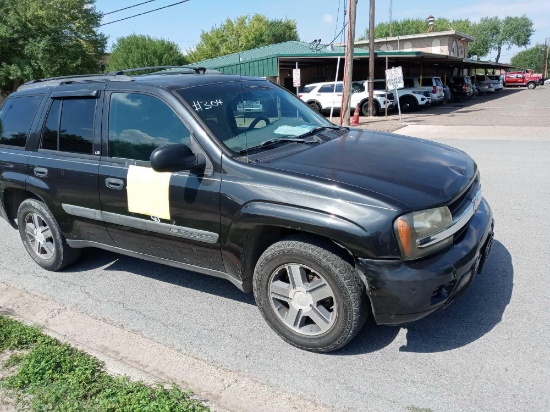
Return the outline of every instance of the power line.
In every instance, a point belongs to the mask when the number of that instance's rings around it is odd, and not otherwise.
[[[100,27],[106,25],[130,19],[136,17],[154,12],[160,10],[164,9],[183,3],[190,1],[188,0],[184,0],[165,6],[155,9],[141,13],[117,20],[99,25]]]
[[[144,2],[143,2],[130,6],[116,10],[106,13],[101,14],[104,16],[118,12],[132,8],[148,3],[155,1],[157,0],[149,0]]]

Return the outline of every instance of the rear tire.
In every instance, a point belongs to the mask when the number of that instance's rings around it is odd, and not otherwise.
[[[58,271],[68,266],[76,261],[80,255],[81,250],[71,248],[67,243],[55,219],[47,207],[44,203],[35,199],[27,199],[19,206],[17,217],[19,233],[26,250],[34,261],[43,268],[50,271]]]
[[[310,108],[318,113],[321,113],[321,106],[316,102],[309,102],[307,103]]]
[[[328,352],[336,350],[347,344],[359,331],[363,325],[368,313],[367,300],[362,283],[358,278],[352,265],[346,261],[336,247],[327,242],[296,236],[291,236],[270,246],[262,255],[256,265],[253,282],[255,300],[264,318],[273,330],[286,342],[301,349],[317,352]]]
[[[368,110],[368,104],[369,104],[368,100],[367,100],[362,103],[360,109],[362,117],[363,116],[367,116],[369,115]],[[373,112],[373,116],[376,116],[380,114],[380,105],[376,99],[374,101]]]

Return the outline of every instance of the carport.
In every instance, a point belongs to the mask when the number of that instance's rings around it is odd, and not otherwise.
[[[195,65],[217,70],[227,74],[237,74],[264,77],[294,92],[292,70],[297,67],[301,69],[301,84],[329,81],[335,80],[339,59],[341,59],[338,74],[338,80],[343,79],[345,47],[341,46],[322,45],[317,42],[310,43],[294,41],[289,41],[219,57],[196,63]],[[419,51],[376,51],[375,78],[385,78],[385,68],[402,66],[404,77],[440,76],[446,84],[448,76],[459,75],[474,75],[477,69],[510,69],[510,65],[492,62],[468,59]],[[354,55],[353,79],[358,80],[368,79],[368,69],[369,51],[364,49],[354,48]]]

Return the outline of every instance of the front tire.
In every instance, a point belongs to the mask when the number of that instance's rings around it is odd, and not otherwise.
[[[532,90],[533,89],[537,88],[536,87],[536,83],[534,82],[530,82],[527,84],[527,88]]]
[[[400,99],[400,103],[402,112],[410,112],[418,110],[418,103],[416,99],[414,97],[410,96],[405,96]]]
[[[331,243],[297,237],[290,237],[270,246],[261,256],[256,266],[253,283],[255,300],[264,318],[273,330],[288,343],[299,348],[315,352],[331,352],[344,346],[360,331],[368,313],[363,285],[357,277],[353,267]]]
[[[80,255],[81,249],[72,249],[67,243],[56,221],[47,207],[44,203],[35,199],[26,199],[20,205],[17,216],[19,233],[26,250],[34,261],[43,268],[50,271],[57,271],[62,269],[75,262]]]

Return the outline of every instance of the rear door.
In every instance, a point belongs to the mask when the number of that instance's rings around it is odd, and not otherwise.
[[[321,86],[319,89],[316,97],[318,98],[322,105],[323,109],[328,109],[332,107],[340,109],[341,105],[342,93],[343,88],[342,83],[337,83],[335,88],[335,83],[331,83]]]
[[[156,173],[150,167],[150,155],[157,147],[178,143],[188,144],[195,151],[200,150],[188,126],[183,121],[185,108],[170,93],[156,93],[156,88],[143,87],[136,90],[112,90],[107,93],[103,121],[103,143],[99,179],[102,216],[117,247],[138,253],[199,268],[223,271],[219,238],[220,222],[219,208],[220,174],[198,175],[194,172]]]
[[[65,85],[54,90],[46,103],[44,121],[40,129],[40,138],[34,151],[29,157],[27,186],[46,201],[68,241],[85,241],[111,245],[112,241],[99,214],[100,206],[99,202],[98,181],[99,157],[104,85]]]
[[[3,159],[0,162],[0,174],[2,177],[0,180],[0,216],[7,218],[3,213],[5,204],[4,193],[7,188],[12,188],[24,190],[27,177],[27,163],[29,152],[24,148],[29,145],[29,138],[31,130],[35,130],[36,124],[33,127],[33,120],[36,123],[35,117],[43,98],[43,94],[27,94],[29,95],[10,96],[4,103],[0,109],[0,157]]]

